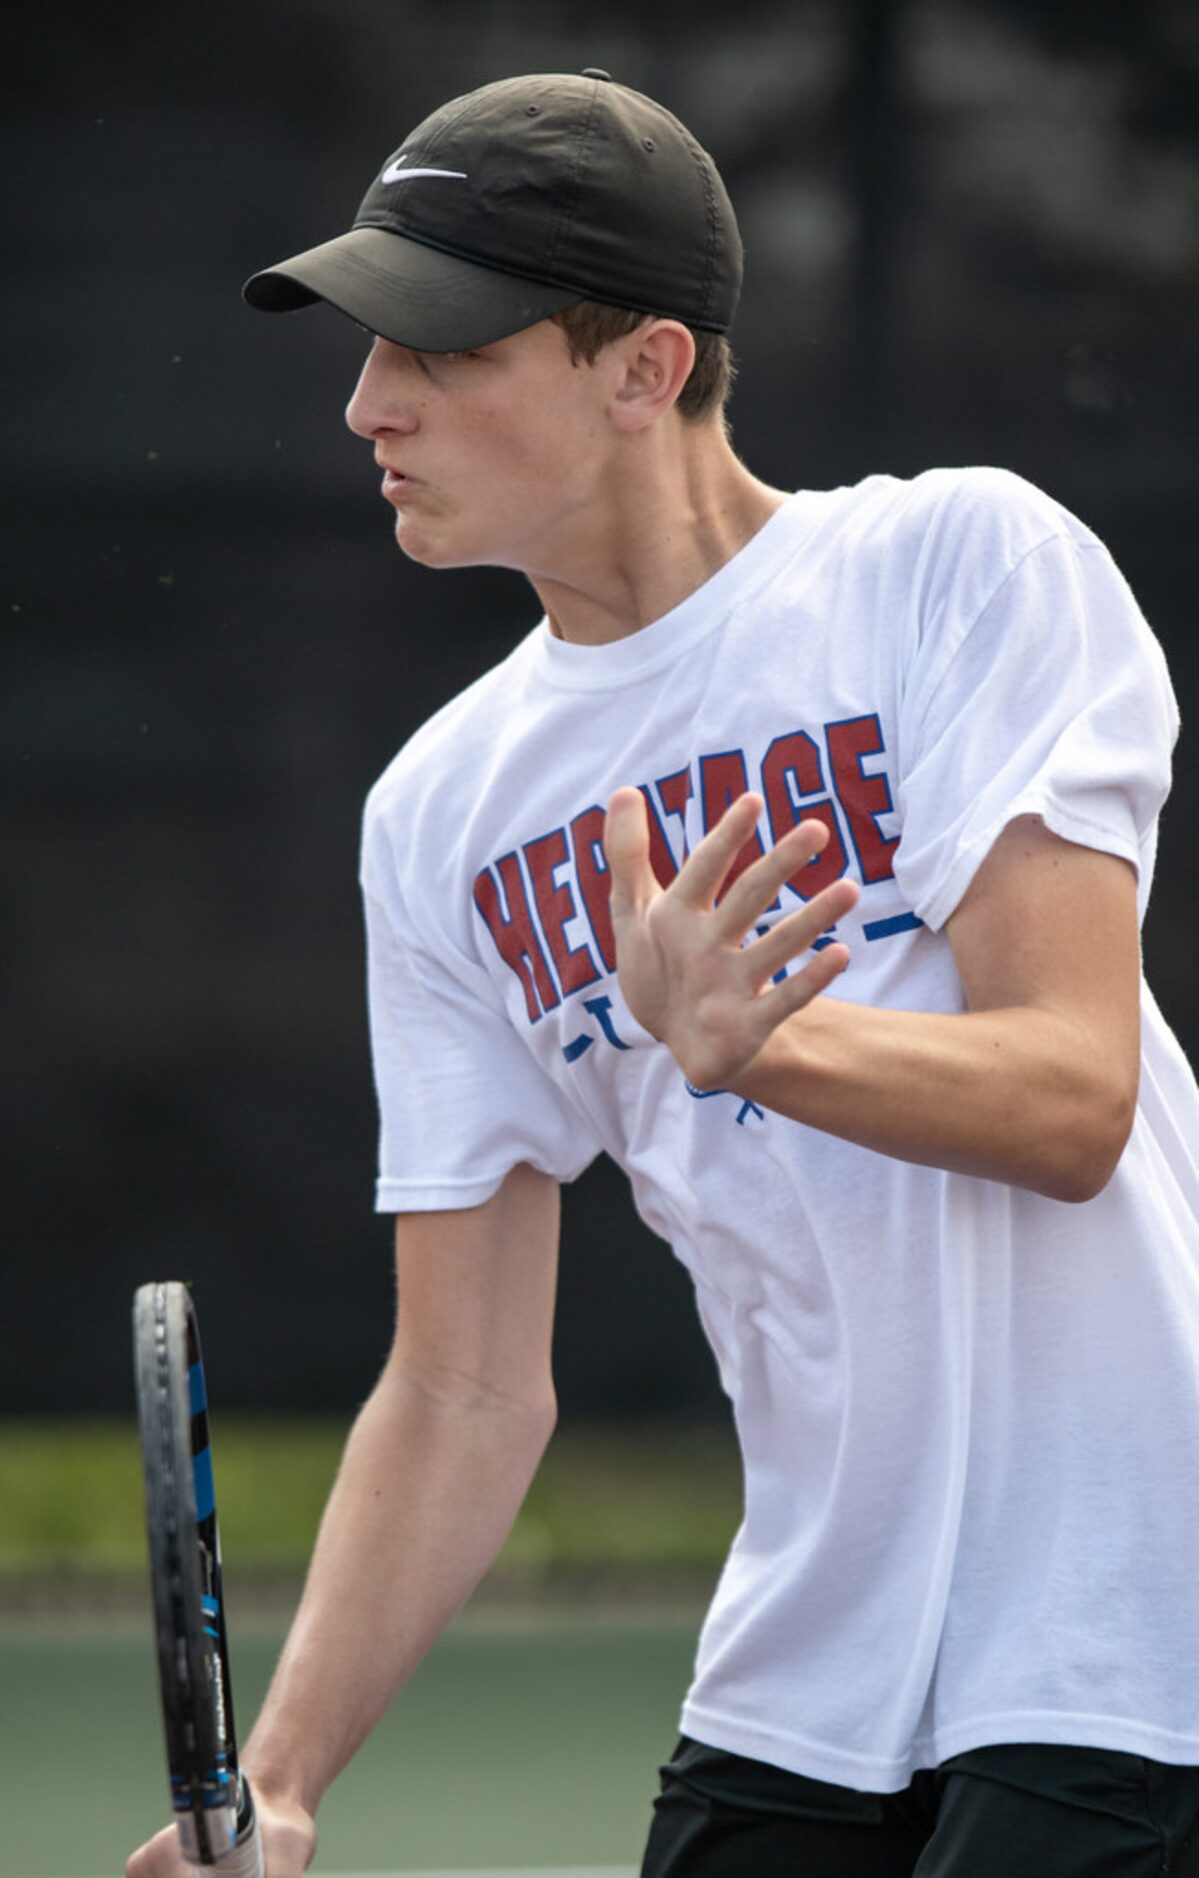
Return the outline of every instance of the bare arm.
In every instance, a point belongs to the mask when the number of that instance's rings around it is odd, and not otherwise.
[[[832,947],[775,989],[769,975],[829,925],[833,901],[778,924],[768,939],[742,946],[742,938],[794,869],[799,829],[742,876],[717,905],[714,894],[761,807],[755,797],[740,797],[664,893],[646,876],[636,823],[643,810],[622,790],[610,809],[614,920],[622,986],[635,1015],[668,1043],[690,1080],[702,1087],[724,1086],[798,1121],[898,1158],[980,1176],[1071,1201],[1092,1197],[1110,1178],[1132,1125],[1139,1065],[1139,951],[1133,870],[1120,859],[1056,839],[1036,818],[1020,818],[1001,835],[947,927],[969,1009],[952,1015],[876,1009],[819,996]],[[697,860],[703,887],[684,877]]]
[[[313,1817],[324,1790],[356,1751],[436,1638],[464,1604],[503,1543],[549,1439],[555,1415],[550,1356],[558,1235],[558,1183],[520,1166],[484,1206],[453,1213],[401,1215],[395,1227],[399,1306],[394,1344],[382,1375],[355,1422],[321,1525],[301,1603],[243,1760],[260,1805],[269,1878],[297,1878],[315,1851]],[[129,1860],[128,1878],[184,1878],[170,1829]]]

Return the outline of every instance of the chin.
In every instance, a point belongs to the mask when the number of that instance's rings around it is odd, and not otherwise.
[[[431,567],[437,567],[449,564],[443,559],[445,543],[439,541],[436,536],[401,516],[397,518],[394,534],[397,545],[407,558],[419,564]]]
[[[400,516],[396,523],[395,540],[407,559],[428,568],[445,570],[476,567],[494,563],[486,547],[482,543],[473,545],[422,527]]]

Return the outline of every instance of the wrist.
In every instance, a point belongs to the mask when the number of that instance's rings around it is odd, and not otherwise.
[[[819,1033],[824,1013],[824,1004],[820,1001],[793,1015],[769,1034],[761,1047],[730,1083],[732,1093],[800,1119],[796,1112],[805,1090],[811,1090],[823,1075]]]
[[[306,1775],[299,1751],[291,1752],[282,1744],[268,1752],[252,1741],[243,1758],[243,1770],[249,1782],[257,1809],[282,1818],[313,1822],[325,1785]]]

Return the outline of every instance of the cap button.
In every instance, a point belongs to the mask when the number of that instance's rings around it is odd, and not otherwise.
[[[600,68],[584,68],[581,74],[583,77],[607,82],[613,82],[610,73]]]

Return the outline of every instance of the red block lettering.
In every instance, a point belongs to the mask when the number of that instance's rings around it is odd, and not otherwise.
[[[473,897],[500,955],[518,977],[523,988],[529,1021],[535,1024],[543,1013],[556,1007],[561,1001],[539,942],[527,898],[517,855],[509,854],[495,862],[500,882],[499,888],[490,869],[484,868],[475,879]],[[500,886],[508,911],[501,903]]]
[[[798,730],[773,740],[762,763],[762,791],[766,802],[772,837],[776,843],[802,820],[820,820],[830,831],[826,848],[787,881],[789,888],[806,901],[847,872],[848,857],[835,809],[825,796],[820,751],[812,736]]]
[[[865,775],[862,765],[865,757],[885,751],[879,717],[875,714],[825,726],[835,796],[845,813],[858,858],[862,879],[867,884],[890,878],[893,873],[892,859],[899,837],[882,837],[875,818],[893,808],[890,784],[885,771]]]
[[[690,768],[686,768],[667,777],[657,780],[656,787],[665,812],[678,820],[680,831],[680,854],[682,862],[686,860],[688,852],[685,818],[687,805],[693,794],[693,782]]]
[[[523,850],[528,868],[540,921],[565,996],[598,981],[599,974],[589,950],[585,945],[572,948],[566,938],[565,925],[576,916],[576,904],[569,887],[556,881],[556,872],[568,860],[565,832],[561,828],[526,844]]]
[[[705,755],[700,758],[700,789],[705,831],[709,831],[717,825],[731,802],[749,789],[745,758],[741,750]],[[722,898],[742,872],[764,853],[762,840],[756,829],[734,860],[718,897]]]
[[[615,970],[615,945],[610,909],[611,880],[602,844],[606,813],[598,806],[593,806],[574,818],[570,825],[575,876],[593,936],[605,969],[609,973]]]
[[[646,804],[649,839],[651,868],[660,886],[666,888],[678,873],[678,866],[668,845],[654,801],[647,785],[641,784],[640,789]]]

